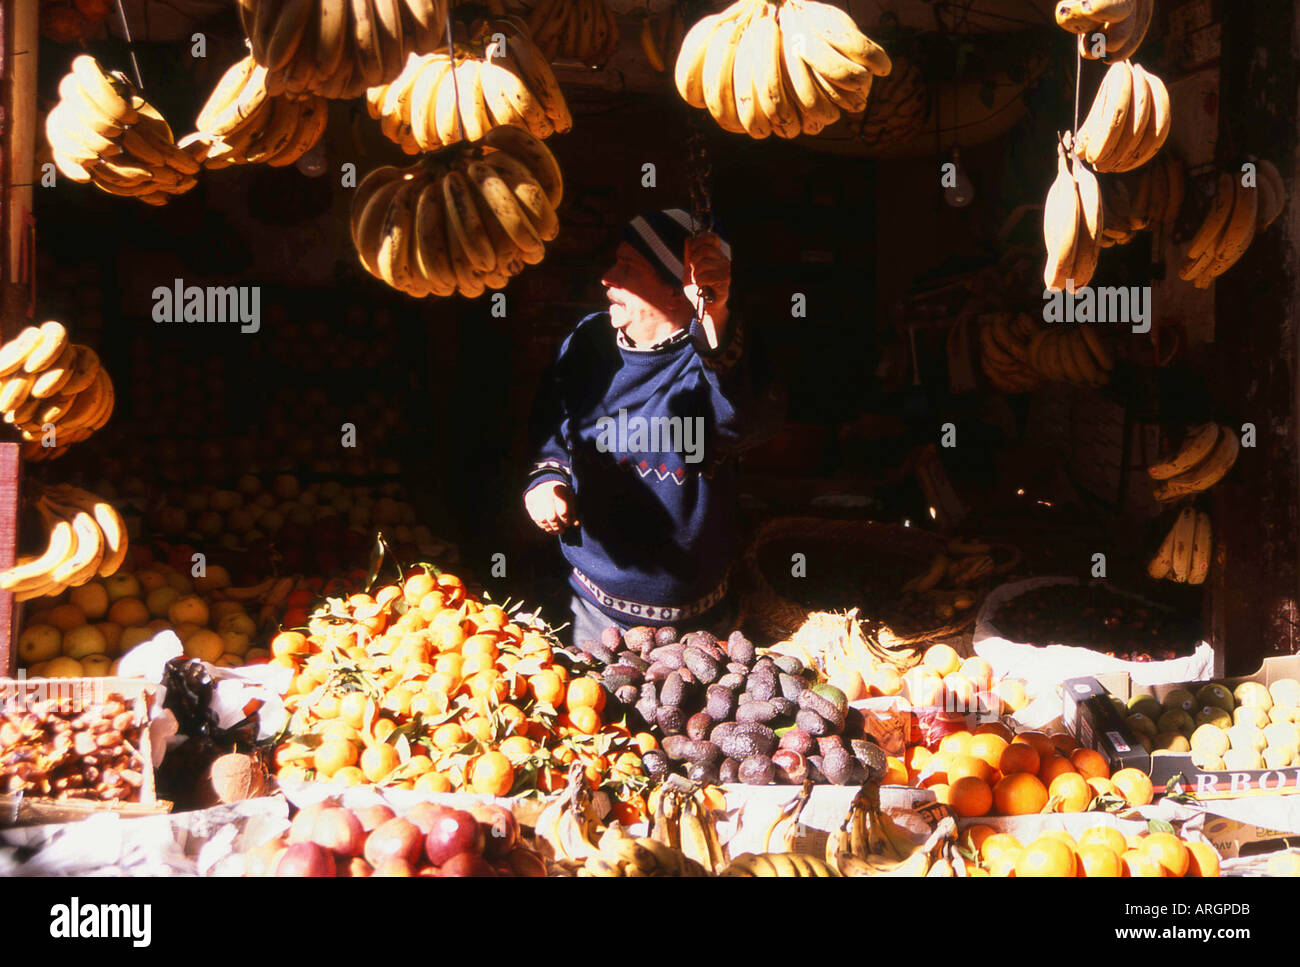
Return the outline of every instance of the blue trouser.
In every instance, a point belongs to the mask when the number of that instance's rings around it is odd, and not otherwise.
[[[606,614],[585,596],[575,593],[571,600],[572,623],[571,640],[576,647],[589,640],[599,640],[602,632],[611,625],[626,630],[641,623],[635,620],[621,621]],[[729,596],[712,609],[677,626],[677,630],[684,635],[687,631],[707,630],[723,641],[735,629],[735,612]]]

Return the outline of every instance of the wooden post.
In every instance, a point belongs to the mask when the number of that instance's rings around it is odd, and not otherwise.
[[[29,275],[32,259],[29,219],[33,210],[37,51],[39,36],[38,0],[5,0],[0,6],[0,75],[3,85],[0,101],[0,221],[0,338],[9,339],[28,323],[32,281]],[[0,443],[0,570],[13,566],[17,548],[21,458],[18,443]],[[12,675],[16,663],[14,605],[12,594],[0,593],[0,674]]]
[[[1296,652],[1300,636],[1300,538],[1300,474],[1297,469],[1300,406],[1295,369],[1300,348],[1300,176],[1297,129],[1300,118],[1300,75],[1294,55],[1300,38],[1300,0],[1257,0],[1220,4],[1223,20],[1218,164],[1240,177],[1246,154],[1274,161],[1292,194],[1285,211],[1268,231],[1257,236],[1246,255],[1216,283],[1215,341],[1207,360],[1217,411],[1240,432],[1243,423],[1255,424],[1257,447],[1242,450],[1236,468],[1215,491],[1215,563],[1209,626],[1217,647],[1224,647],[1227,674],[1254,672],[1265,655]]]

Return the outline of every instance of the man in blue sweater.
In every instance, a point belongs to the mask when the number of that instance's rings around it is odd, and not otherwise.
[[[691,216],[679,208],[637,216],[625,227],[614,265],[602,276],[611,308],[585,317],[565,340],[538,398],[533,425],[536,453],[525,493],[525,507],[538,528],[559,536],[571,573],[574,643],[597,639],[608,626],[673,625],[682,631],[704,628],[725,634],[734,617],[728,593],[728,577],[735,546],[736,455],[753,417],[741,328],[727,307],[731,278],[729,245],[713,232],[693,237]],[[697,319],[701,286],[713,290],[702,317]]]

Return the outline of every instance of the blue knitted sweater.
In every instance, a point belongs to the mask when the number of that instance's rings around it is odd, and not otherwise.
[[[534,459],[526,490],[552,480],[568,483],[575,493],[578,527],[569,527],[561,537],[563,553],[573,569],[570,580],[575,590],[624,623],[666,624],[687,621],[722,599],[735,547],[736,452],[746,436],[752,402],[739,320],[732,313],[724,345],[710,352],[699,322],[693,323],[688,336],[649,350],[623,348],[618,342],[607,311],[586,316],[567,337],[539,393],[533,416]]]

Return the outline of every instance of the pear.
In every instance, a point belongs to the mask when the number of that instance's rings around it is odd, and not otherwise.
[[[1245,706],[1258,707],[1268,711],[1274,703],[1268,688],[1257,682],[1243,682],[1233,691],[1239,705]]]
[[[1212,724],[1204,724],[1196,729],[1191,738],[1190,745],[1194,752],[1204,752],[1220,758],[1231,746],[1228,734],[1224,729]]]
[[[1202,703],[1198,703],[1195,696],[1187,688],[1177,687],[1168,692],[1160,703],[1166,711],[1175,710],[1181,710],[1191,715]]]

